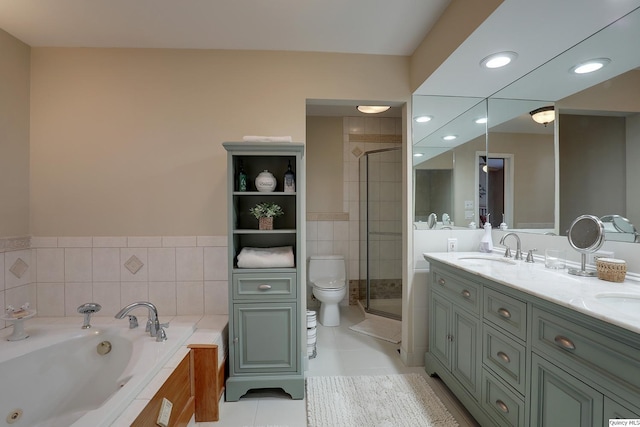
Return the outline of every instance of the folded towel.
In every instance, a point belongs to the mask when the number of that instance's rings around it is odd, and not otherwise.
[[[282,247],[258,248],[244,247],[237,256],[237,264],[238,268],[273,268],[294,267],[294,257],[292,249],[292,246],[286,246]]]
[[[244,136],[242,141],[249,142],[292,142],[292,136]]]

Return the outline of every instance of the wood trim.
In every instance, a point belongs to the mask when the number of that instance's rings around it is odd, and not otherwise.
[[[224,389],[224,362],[218,366],[218,346],[213,344],[189,344],[191,363],[191,380],[194,390],[194,395],[196,399],[195,406],[195,422],[214,421],[219,421],[219,401]]]

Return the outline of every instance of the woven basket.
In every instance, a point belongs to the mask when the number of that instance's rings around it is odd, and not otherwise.
[[[599,279],[612,282],[623,282],[625,278],[627,269],[625,261],[616,259],[608,258],[600,258],[596,260],[597,275]]]
[[[259,219],[259,230],[273,230],[273,217],[262,217],[260,218]]]

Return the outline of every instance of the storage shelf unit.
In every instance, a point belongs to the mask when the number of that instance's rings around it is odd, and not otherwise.
[[[264,143],[224,142],[224,146],[228,153],[228,190],[229,336],[229,377],[226,384],[226,401],[236,401],[250,389],[267,388],[281,388],[295,399],[304,399],[304,368],[303,359],[306,355],[305,321],[306,311],[303,304],[306,299],[304,269],[305,259],[302,232],[304,225],[304,143]],[[237,256],[244,247],[264,248],[292,246],[295,266],[284,268],[238,268]],[[249,212],[252,207],[262,202],[276,203],[282,207],[285,215],[274,218],[274,230],[258,230],[258,220]],[[278,179],[274,192],[258,192],[254,183],[255,177],[266,169]],[[296,176],[296,191],[288,194],[283,191],[283,176],[290,164]],[[247,176],[247,191],[238,191],[237,176],[241,165]]]

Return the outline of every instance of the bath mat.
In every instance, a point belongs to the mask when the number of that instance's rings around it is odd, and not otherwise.
[[[421,375],[416,373],[378,376],[360,376],[308,377],[306,381],[307,395],[307,418],[309,427],[441,427],[459,426],[457,422]]]
[[[397,344],[401,342],[401,322],[397,320],[387,318],[379,316],[369,316],[363,321],[355,325],[349,327],[351,330]]]

